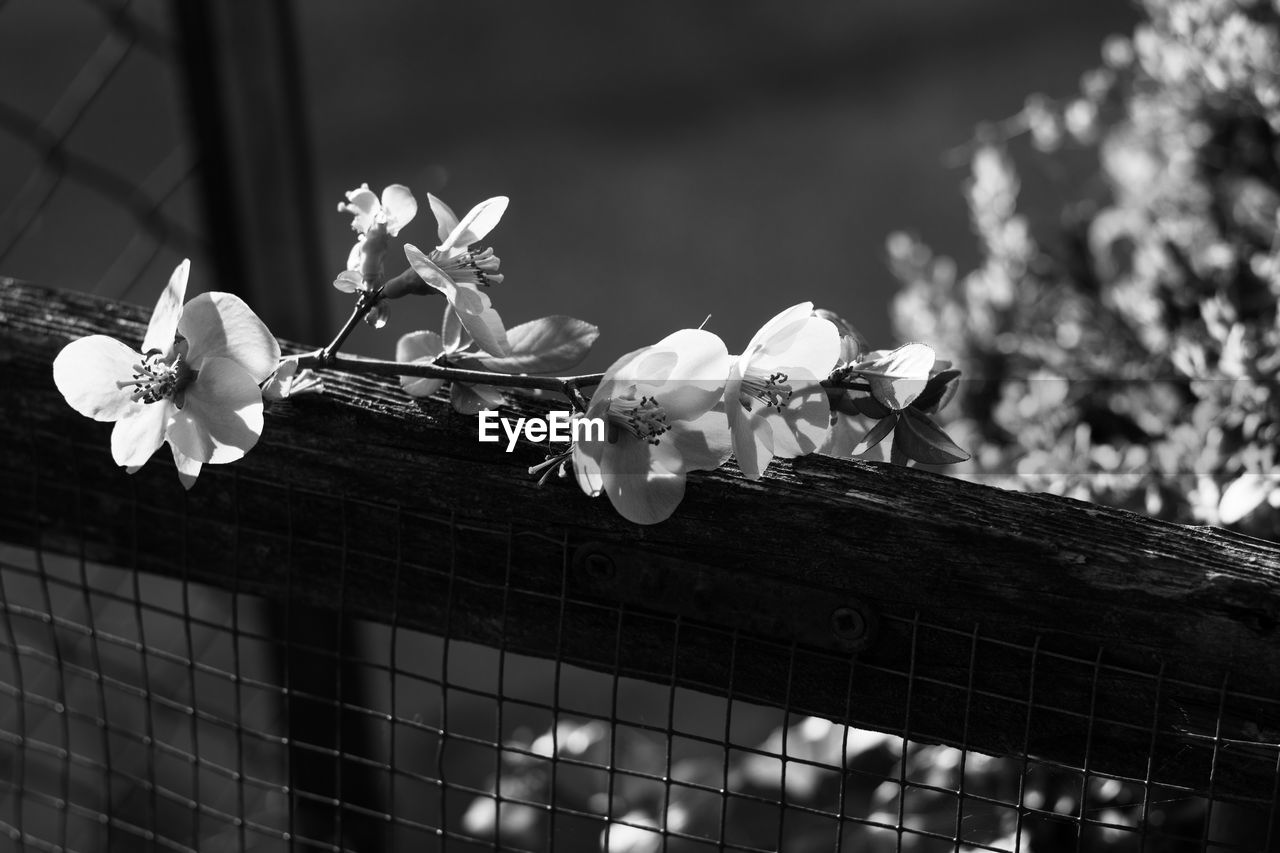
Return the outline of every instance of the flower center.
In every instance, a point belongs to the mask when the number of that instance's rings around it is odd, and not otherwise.
[[[178,407],[182,406],[183,393],[197,375],[184,360],[181,353],[177,354],[172,363],[165,363],[163,355],[158,352],[145,357],[133,367],[133,379],[116,382],[118,388],[134,387],[131,398],[134,402],[153,403],[173,397]]]
[[[492,248],[486,248],[480,251],[466,251],[450,256],[435,250],[431,254],[431,260],[455,281],[463,281],[485,287],[502,282],[504,276],[498,272],[500,265],[500,258],[495,255]]]
[[[652,397],[641,397],[640,399],[614,398],[610,401],[608,415],[609,423],[626,430],[636,437],[656,446],[659,442],[659,437],[669,429],[666,410]]]
[[[742,382],[740,393],[740,403],[749,412],[757,401],[780,412],[790,400],[793,392],[786,373],[778,372],[767,374],[754,368],[748,368]]]

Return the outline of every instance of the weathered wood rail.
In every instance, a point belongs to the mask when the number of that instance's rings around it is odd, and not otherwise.
[[[135,307],[0,279],[0,539],[282,599],[293,600],[621,674],[670,682],[995,754],[1030,755],[1069,765],[1267,802],[1276,795],[1280,712],[1280,546],[1219,530],[1183,527],[1047,495],[1011,493],[914,470],[808,456],[753,484],[729,469],[694,477],[674,519],[650,528],[635,527],[567,482],[539,488],[522,471],[545,454],[524,444],[511,454],[476,440],[475,423],[436,401],[415,405],[384,380],[333,374],[324,395],[280,404],[269,415],[262,442],[241,464],[206,468],[196,488],[184,494],[163,451],[138,475],[128,476],[109,459],[108,429],[68,409],[51,381],[50,361],[66,341],[95,331],[140,341],[147,312]]]

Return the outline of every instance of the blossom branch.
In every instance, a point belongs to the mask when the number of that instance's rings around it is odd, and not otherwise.
[[[357,299],[350,316],[332,341],[314,354],[316,361],[312,362],[317,366],[329,366],[333,364],[337,356],[338,350],[354,330],[360,321],[375,307],[382,297],[381,289],[373,291],[361,291]]]
[[[298,357],[298,368],[325,367],[363,374],[424,377],[517,389],[550,391],[564,394],[576,403],[581,401],[581,388],[598,385],[604,374],[587,374],[564,377],[547,377],[460,368],[442,364],[400,362],[333,353],[328,355],[322,350]]]

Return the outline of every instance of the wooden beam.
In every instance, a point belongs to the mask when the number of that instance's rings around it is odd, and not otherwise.
[[[476,423],[435,400],[414,405],[391,382],[330,374],[325,395],[273,407],[261,443],[239,464],[207,468],[194,490],[184,494],[164,453],[131,478],[112,465],[107,428],[70,411],[50,381],[50,360],[69,339],[98,331],[138,341],[146,318],[142,309],[8,281],[0,285],[0,540],[87,555],[94,559],[225,585],[227,553],[238,556],[240,590],[279,600],[287,593],[316,606],[624,675],[670,682],[872,728],[997,754],[1030,756],[1075,767],[1269,802],[1275,791],[1280,719],[1280,546],[1224,531],[1180,526],[1063,498],[1008,492],[901,467],[807,456],[752,484],[730,468],[691,478],[685,501],[671,520],[646,529],[626,523],[602,500],[589,500],[569,481],[538,488],[522,471],[544,454],[525,444],[511,454],[476,440]]]

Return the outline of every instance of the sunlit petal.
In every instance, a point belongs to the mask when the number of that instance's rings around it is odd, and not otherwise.
[[[654,461],[670,472],[677,473],[699,470],[714,470],[724,463],[733,452],[733,441],[725,414],[718,410],[713,410],[694,420],[676,422],[668,432],[662,435],[658,445],[651,445],[651,451]]]
[[[757,347],[763,346],[777,336],[781,330],[812,315],[813,309],[813,302],[804,302],[786,309],[771,319],[755,333],[745,352],[750,353]]]
[[[353,214],[352,229],[360,234],[364,234],[373,224],[380,207],[380,203],[376,195],[371,191],[366,183],[357,189],[346,192],[348,203],[339,205],[339,212],[348,212]]]
[[[173,345],[183,311],[183,305],[189,276],[190,260],[184,259],[175,269],[159,299],[150,319],[142,346],[143,354],[158,351],[167,355]]]
[[[458,217],[448,205],[440,199],[432,194],[428,194],[428,201],[431,209],[437,220],[438,228],[438,239],[442,245],[459,223]]]
[[[116,422],[111,438],[112,457],[117,464],[124,467],[139,467],[147,462],[164,441],[166,426],[173,406],[167,401],[148,404],[139,403]]]
[[[186,390],[183,407],[175,412],[166,436],[184,455],[202,463],[221,464],[238,460],[256,444],[263,428],[263,405],[257,382],[236,362],[226,358],[204,359],[197,378]]]
[[[92,335],[72,342],[60,351],[53,364],[53,377],[56,385],[71,407],[81,414],[99,421],[116,421],[136,404],[131,399],[132,388],[118,388],[117,382],[131,380],[134,366],[142,360],[140,354],[114,338],[103,335]]]
[[[625,436],[606,448],[602,461],[604,487],[614,507],[625,518],[637,524],[653,524],[664,520],[670,516],[682,500],[685,490],[685,474],[671,472],[654,462],[649,451],[651,445]]]
[[[721,399],[732,361],[722,340],[711,332],[695,329],[685,329],[672,334],[651,347],[651,354],[639,361],[635,379],[639,393],[658,398],[671,420],[688,420],[701,416]],[[648,366],[650,362],[655,363],[662,361],[661,370],[654,370],[655,378],[650,378]],[[675,354],[675,362],[669,360],[670,354]],[[666,373],[660,378],[656,378],[657,373]]]
[[[841,350],[840,336],[834,324],[825,319],[807,316],[795,322],[776,328],[774,336],[764,341],[762,348],[751,357],[751,365],[764,372],[782,371],[789,374],[800,369],[813,376],[824,379],[831,373],[840,358]]]
[[[473,243],[483,239],[499,222],[508,205],[508,197],[500,196],[484,201],[474,207],[451,231],[442,241],[438,248],[441,252],[447,252],[453,249],[466,249]]]
[[[387,232],[393,237],[416,216],[418,205],[410,190],[403,185],[393,184],[384,188],[381,199],[382,211],[386,221]]]
[[[179,479],[184,488],[188,490],[193,487],[196,482],[202,467],[202,463],[182,454],[175,445],[170,444]]]
[[[200,369],[203,362],[211,359],[226,358],[238,363],[252,378],[255,385],[265,380],[277,368],[280,358],[280,350],[277,340],[252,310],[237,296],[227,293],[206,293],[196,297],[187,304],[178,329],[189,342],[188,360],[192,367]]]

